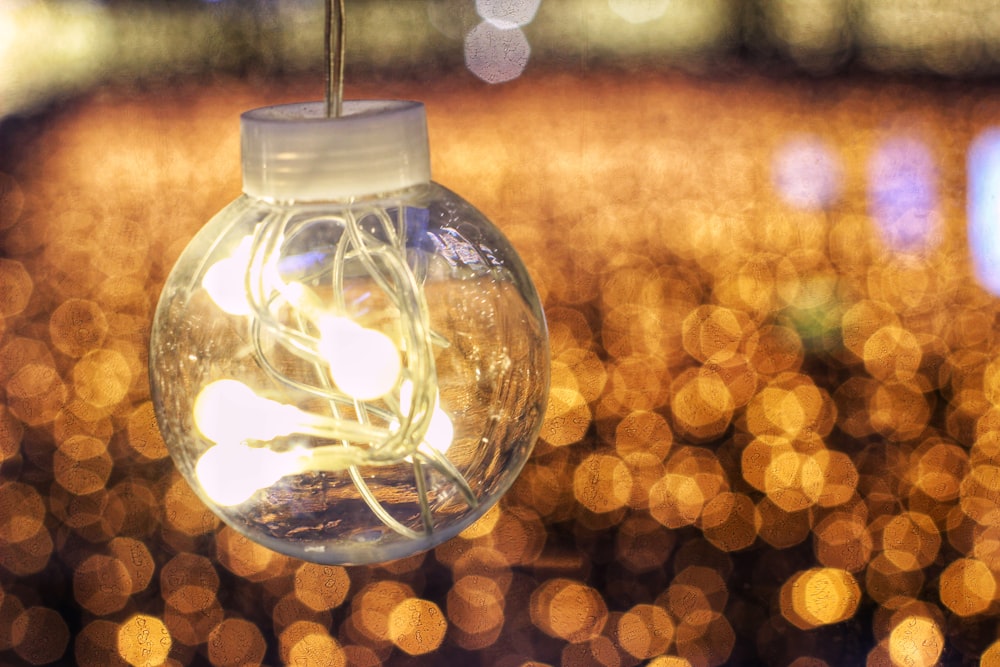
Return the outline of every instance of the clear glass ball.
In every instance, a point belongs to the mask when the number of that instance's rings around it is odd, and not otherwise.
[[[500,231],[466,201],[436,183],[423,183],[388,196],[283,205],[244,195],[215,216],[185,248],[163,288],[152,329],[150,356],[152,395],[161,430],[175,464],[206,505],[241,534],[276,551],[315,562],[357,564],[388,561],[426,550],[456,535],[480,517],[509,489],[528,457],[541,425],[549,384],[549,352],[543,311],[524,265]]]

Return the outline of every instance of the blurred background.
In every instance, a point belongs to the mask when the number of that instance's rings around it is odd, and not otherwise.
[[[347,0],[347,97],[416,98],[427,104],[435,179],[483,209],[519,249],[541,292],[551,333],[553,383],[543,435],[518,482],[497,508],[460,536],[424,555],[373,567],[323,567],[281,556],[248,542],[209,513],[175,470],[154,423],[146,366],[151,313],[174,260],[199,227],[240,192],[238,117],[245,109],[323,96],[323,5],[315,0],[2,0],[0,15],[0,665],[414,665],[787,666],[1000,664],[1000,299],[1000,7],[986,0]]]

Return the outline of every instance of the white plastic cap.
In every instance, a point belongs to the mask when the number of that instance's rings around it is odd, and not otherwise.
[[[320,201],[387,193],[430,181],[430,162],[425,110],[422,103],[408,101],[368,100],[343,102],[343,115],[332,118],[325,116],[325,102],[310,102],[265,107],[245,112],[241,117],[241,132],[243,191],[250,196],[273,201]]]

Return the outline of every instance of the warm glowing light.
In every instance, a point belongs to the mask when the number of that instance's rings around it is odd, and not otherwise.
[[[902,570],[911,570],[929,566],[936,558],[941,545],[941,538],[937,527],[931,517],[917,512],[907,512],[889,519],[882,530],[882,545],[884,556]]]
[[[350,579],[345,568],[337,566],[327,566],[311,563],[302,563],[296,571],[294,578],[294,585],[296,597],[304,604],[311,609],[319,611],[335,608],[344,602],[350,585]]]
[[[674,624],[666,610],[659,606],[647,604],[638,604],[620,617],[617,629],[621,646],[631,655],[641,660],[649,659],[665,653],[672,642],[674,633]]]
[[[231,256],[219,260],[206,271],[201,284],[218,307],[229,314],[237,316],[248,316],[252,311],[245,284],[247,269],[250,263],[253,238],[247,234],[241,241]]]
[[[608,622],[608,611],[603,597],[594,589],[578,582],[566,579],[551,579],[538,588],[531,596],[531,618],[535,625],[551,636],[577,643],[597,636]]]
[[[196,465],[196,474],[206,494],[215,502],[224,506],[237,505],[249,499],[259,490],[269,487],[286,475],[297,472],[296,458],[275,452],[266,447],[251,447],[237,442],[224,442],[209,448],[199,459]]]
[[[266,407],[270,404],[259,398],[249,387],[235,380],[223,380],[214,382],[203,389],[199,394],[194,406],[194,423],[205,437],[214,442],[234,441],[238,442],[248,438],[257,439],[269,439],[283,433],[284,429],[280,428],[274,431],[274,425],[268,425],[266,419],[261,419],[259,424],[249,425],[241,418],[245,416],[251,418],[260,412],[256,406]]]
[[[435,395],[435,402],[430,422],[424,435],[424,441],[434,449],[443,453],[447,452],[454,440],[454,426],[449,416],[440,408],[440,395]],[[405,380],[400,387],[400,403],[401,411],[405,414],[409,414],[412,406],[413,386],[411,382]]]
[[[260,665],[264,657],[267,646],[260,629],[254,624],[244,619],[232,618],[227,618],[215,627],[209,635],[207,644],[209,660],[213,666],[224,667],[232,667],[252,665]]]
[[[324,317],[319,320],[320,337],[318,345],[318,353],[329,365],[332,379],[341,391],[358,400],[369,400],[378,398],[388,393],[395,387],[402,365],[400,355],[395,343],[384,333],[363,327],[344,317]]]
[[[746,494],[723,492],[713,497],[705,506],[702,513],[701,522],[705,538],[720,550],[728,552],[742,550],[752,545],[757,536],[756,526],[759,522],[755,506]]]
[[[622,460],[615,455],[595,453],[587,457],[576,469],[573,480],[574,495],[583,506],[596,513],[608,512],[623,507],[629,499],[632,489],[633,481],[628,468]]]
[[[820,563],[829,567],[841,569],[851,572],[858,572],[864,569],[870,558],[874,547],[872,538],[863,520],[858,517],[842,512],[833,512],[813,528],[816,540],[815,552]]]
[[[983,561],[972,558],[963,558],[951,562],[941,575],[939,589],[942,603],[960,616],[972,616],[986,611],[997,596],[997,585],[995,575]]]
[[[853,616],[857,610],[861,597],[860,586],[851,574],[843,570],[832,568],[818,568],[799,573],[783,586],[781,596],[783,614],[793,623],[804,629],[839,623]]]
[[[166,625],[158,618],[145,614],[136,614],[119,627],[117,645],[119,657],[134,667],[155,667],[165,664],[173,642],[171,635]]]
[[[457,632],[460,644],[482,648],[493,643],[499,634],[504,621],[504,592],[493,579],[485,576],[473,575],[466,575],[457,580],[447,595],[447,618]]]
[[[229,442],[240,442],[248,440],[267,441],[294,433],[317,434],[330,438],[345,439],[355,436],[381,437],[386,434],[375,430],[356,427],[307,413],[295,407],[259,396],[243,383],[229,379],[214,381],[202,389],[195,401],[193,411],[194,423],[206,438],[216,443]]]
[[[696,481],[684,475],[676,474],[665,474],[662,479],[651,487],[649,501],[650,511],[653,517],[664,526],[674,529],[693,524],[699,517],[706,501],[704,493]]]
[[[422,655],[436,650],[442,642],[447,631],[448,623],[440,609],[435,603],[420,598],[408,598],[395,606],[389,614],[388,629],[390,639],[398,648],[411,655]]]
[[[132,584],[130,575],[124,564],[117,558],[95,554],[86,559],[74,573],[73,584],[74,598],[79,604],[92,613],[103,616],[120,610],[125,606],[132,591]]]
[[[311,666],[328,665],[332,667],[346,667],[347,661],[343,649],[338,641],[330,635],[328,629],[321,624],[309,621],[296,621],[282,632],[279,639],[280,651],[284,664]]]
[[[16,653],[29,665],[57,664],[64,655],[70,636],[67,623],[56,609],[40,606],[31,606],[18,615],[9,626],[9,633]]]
[[[906,665],[910,667],[929,667],[936,665],[944,647],[944,638],[941,630],[937,623],[928,618],[920,616],[911,616],[901,621],[892,629],[888,641],[889,653],[894,665]]]

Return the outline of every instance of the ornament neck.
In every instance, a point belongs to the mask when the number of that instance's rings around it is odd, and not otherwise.
[[[323,101],[265,107],[244,113],[241,117],[243,189],[247,195],[268,201],[301,203],[362,198],[405,189],[430,181],[430,163],[425,108],[418,102],[379,100],[345,101],[342,116],[331,118],[326,116]]]

